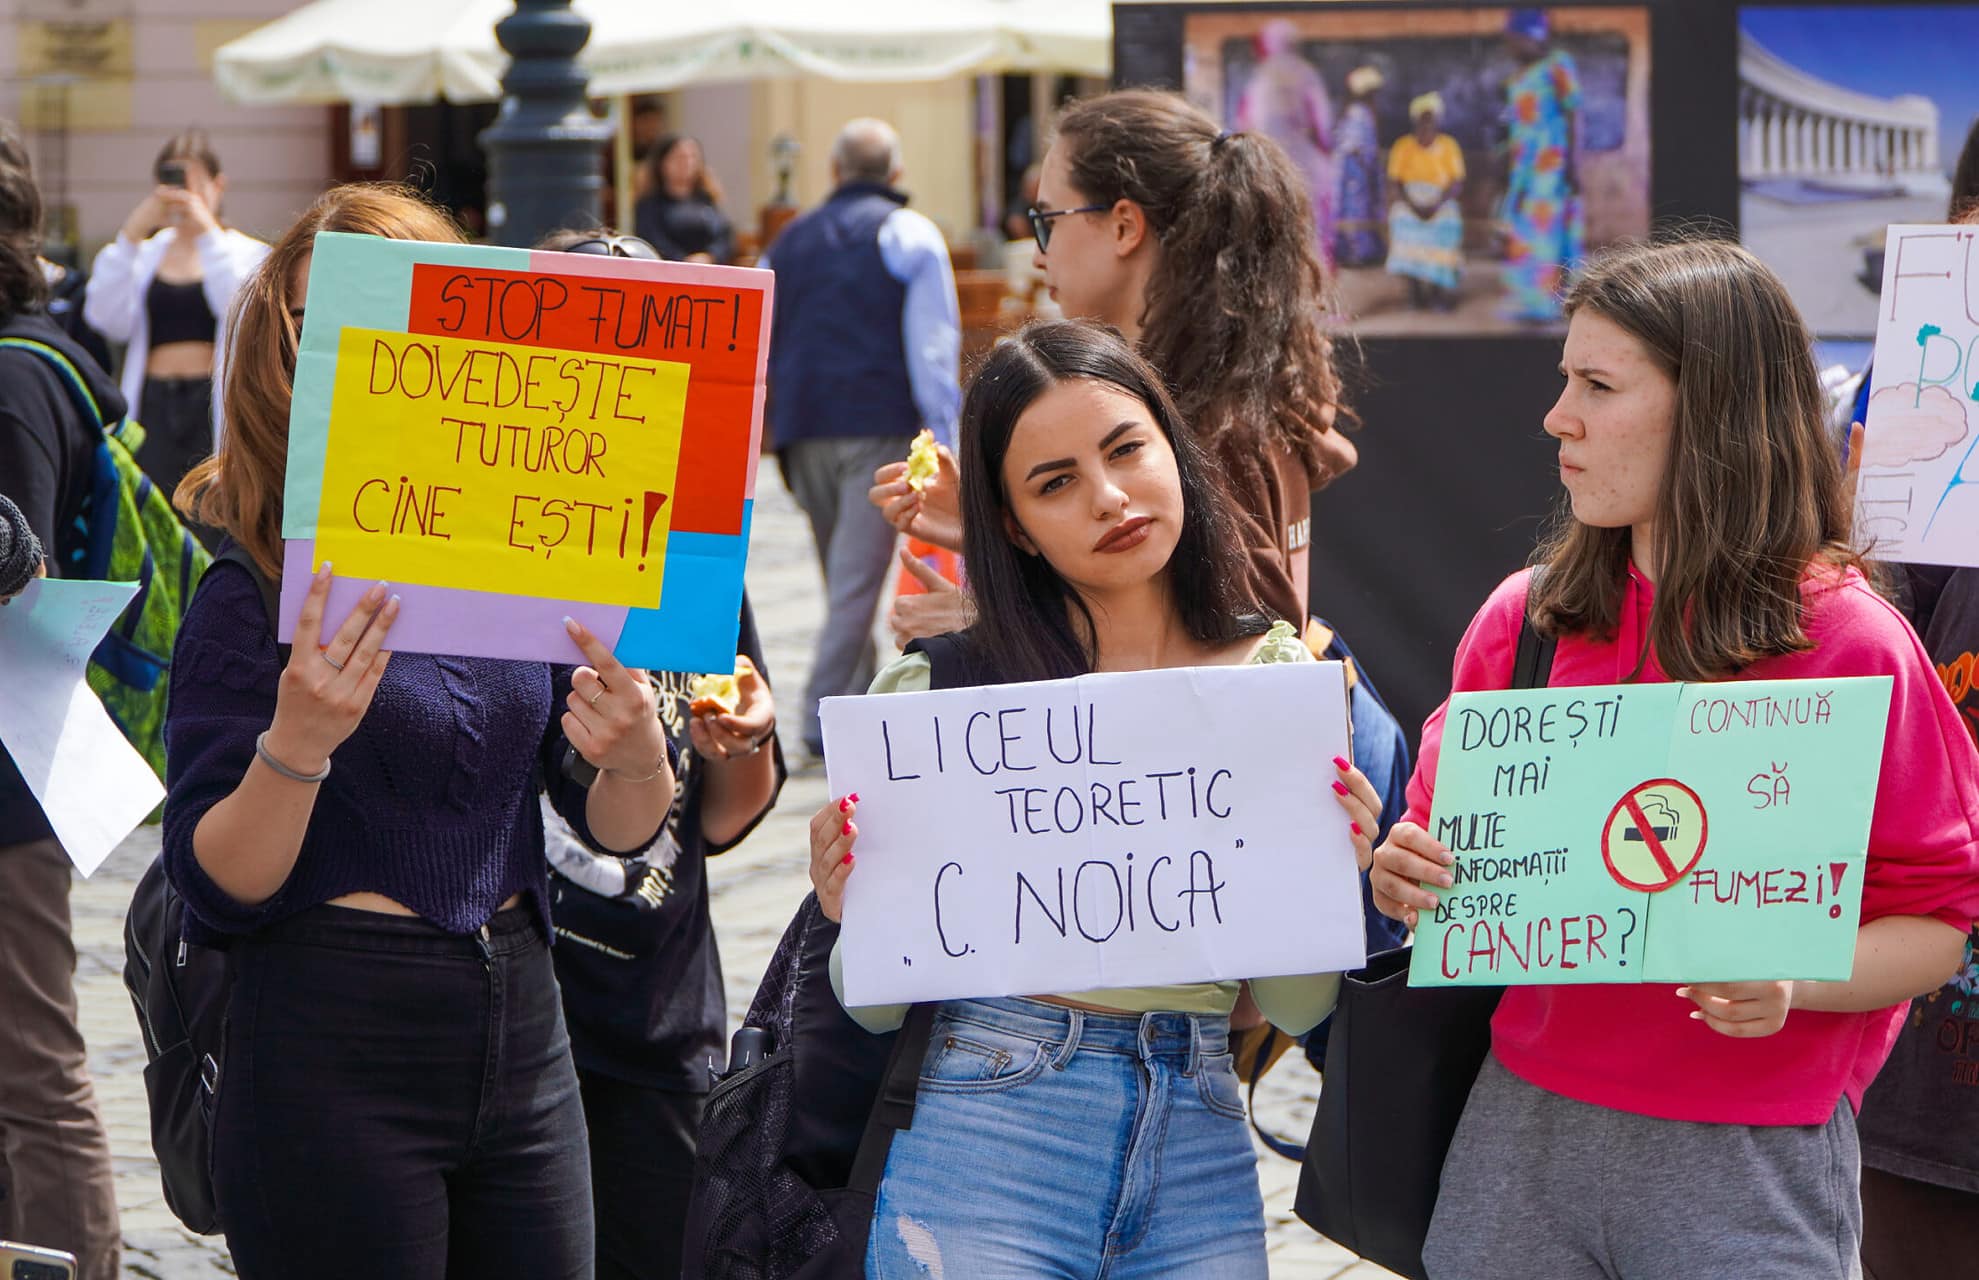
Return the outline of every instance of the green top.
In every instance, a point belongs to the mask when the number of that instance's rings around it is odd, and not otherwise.
[[[1059,993],[1059,998],[1132,1013],[1159,1011],[1227,1015],[1235,1006],[1240,984],[1234,980],[1151,987]],[[1252,978],[1251,991],[1262,1012],[1274,1025],[1296,1037],[1315,1026],[1334,1008],[1340,981],[1338,973]],[[922,692],[931,689],[931,664],[925,653],[902,654],[877,673],[869,693]],[[1255,664],[1313,661],[1313,657],[1289,622],[1279,621],[1267,632],[1249,662]],[[866,1029],[877,1032],[897,1029],[904,1020],[908,1004],[847,1007],[847,1012]],[[829,964],[833,989],[844,1004],[840,952],[835,945]]]

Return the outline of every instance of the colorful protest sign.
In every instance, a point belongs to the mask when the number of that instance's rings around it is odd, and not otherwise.
[[[1852,970],[1866,853],[1892,685],[1889,677],[1600,686],[1458,694],[1447,711],[1430,827],[1455,855],[1454,888],[1435,890],[1443,904],[1419,918],[1410,979],[1413,985],[1616,983],[1846,978]]]
[[[1947,565],[1979,565],[1979,380],[1979,226],[1892,225],[1887,232],[1882,291],[1858,493],[1862,523],[1879,556],[1890,560]]]
[[[43,578],[34,581],[0,613],[0,738],[69,857],[84,876],[90,875],[112,851],[164,799],[164,791],[144,758],[130,745],[85,680],[89,657],[138,590],[136,584]]]
[[[388,580],[403,599],[392,648],[475,656],[580,661],[560,621],[568,614],[587,624],[629,666],[700,672],[732,670],[762,416],[773,277],[765,271],[325,234],[316,239],[293,400],[284,511],[285,565],[280,637],[289,640],[311,572],[326,559],[338,575],[327,617],[334,626],[373,580]]]
[[[822,714],[831,795],[859,794],[857,868],[848,881],[841,947],[846,998],[854,1005],[1055,992],[1347,970],[1365,963],[1359,877],[1344,814],[1329,787],[1349,740],[1344,674],[1337,662],[1092,674],[1073,680],[824,700]]]

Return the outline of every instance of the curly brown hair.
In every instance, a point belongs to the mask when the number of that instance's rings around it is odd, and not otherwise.
[[[1319,252],[1310,198],[1291,159],[1269,138],[1255,133],[1222,134],[1211,118],[1174,93],[1127,89],[1073,103],[1058,120],[1057,135],[1067,148],[1071,181],[1086,202],[1110,204],[1126,198],[1141,207],[1162,251],[1147,290],[1139,348],[1169,382],[1183,416],[1209,445],[1226,432],[1243,432],[1253,458],[1283,447],[1302,459],[1316,486],[1327,478],[1317,441],[1320,434],[1351,421],[1323,321],[1329,309],[1329,284]]]

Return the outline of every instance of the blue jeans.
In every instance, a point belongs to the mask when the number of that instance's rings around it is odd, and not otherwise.
[[[1034,1280],[1143,1280],[1148,1277],[1188,1277],[1192,1280],[1263,1280],[1267,1275],[1261,1195],[1238,1082],[1229,1052],[1227,1017],[1161,1012],[1142,1015],[1093,1014],[1025,998],[947,1002],[934,1022],[912,1128],[895,1136],[878,1197],[866,1267],[869,1280]]]

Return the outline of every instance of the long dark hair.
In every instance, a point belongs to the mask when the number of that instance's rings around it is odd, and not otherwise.
[[[1131,200],[1141,207],[1160,246],[1159,264],[1148,286],[1139,347],[1172,387],[1183,415],[1209,443],[1236,431],[1244,448],[1221,450],[1225,458],[1255,458],[1262,467],[1271,451],[1287,448],[1305,464],[1315,484],[1328,479],[1316,438],[1336,424],[1351,423],[1323,323],[1329,293],[1308,192],[1291,160],[1271,138],[1252,133],[1222,134],[1211,117],[1173,93],[1129,89],[1073,103],[1057,123],[1057,135],[1067,147],[1071,181],[1087,204]]]
[[[40,305],[46,298],[46,282],[38,258],[43,212],[42,202],[25,147],[10,123],[0,120],[0,324]]]
[[[724,201],[724,192],[707,164],[705,149],[701,147],[697,139],[683,133],[668,133],[656,140],[649,150],[645,160],[649,183],[648,191],[665,194],[663,171],[667,157],[679,146],[692,143],[702,155],[692,195],[710,204],[721,205]]]
[[[1809,332],[1781,280],[1750,252],[1728,241],[1690,239],[1619,247],[1591,262],[1566,297],[1565,313],[1593,312],[1626,330],[1676,382],[1675,420],[1654,519],[1656,591],[1637,671],[1652,648],[1664,672],[1678,680],[1723,679],[1758,660],[1813,648],[1802,626],[1801,582],[1812,566],[1860,564],[1849,544],[1851,517]],[[1612,637],[1617,631],[1630,543],[1630,529],[1585,526],[1564,509],[1539,553],[1529,608],[1541,631]]]
[[[1098,656],[1090,647],[1094,621],[1084,601],[1043,556],[1023,553],[1007,537],[1008,496],[1003,483],[1003,464],[1015,425],[1024,412],[1049,389],[1072,378],[1101,383],[1143,402],[1174,451],[1183,502],[1181,535],[1166,569],[1180,621],[1193,638],[1204,643],[1225,643],[1264,632],[1269,624],[1246,594],[1247,569],[1235,527],[1206,455],[1187,429],[1156,371],[1114,329],[1085,320],[1032,324],[994,347],[966,392],[960,416],[959,449],[965,551],[978,618],[966,636],[1002,681],[1064,678],[1092,671]]]

